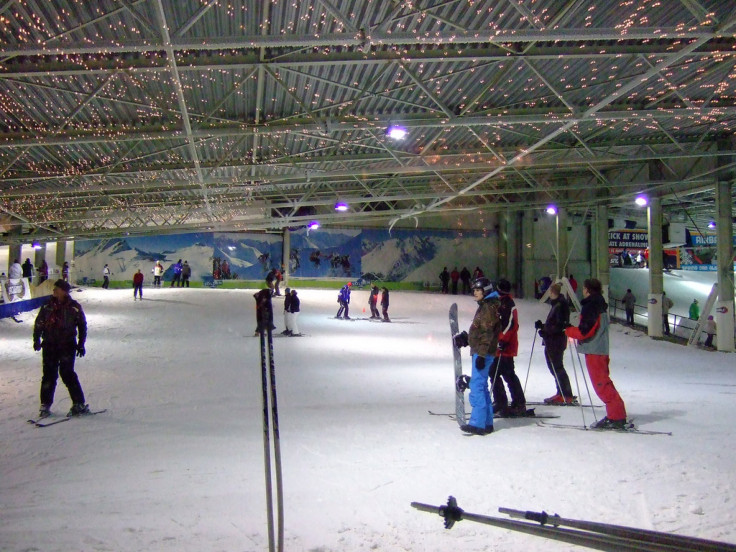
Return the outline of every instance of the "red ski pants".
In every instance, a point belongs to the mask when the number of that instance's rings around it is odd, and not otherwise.
[[[588,372],[594,389],[597,395],[604,403],[606,407],[606,416],[611,420],[626,420],[626,412],[624,403],[614,385],[610,377],[609,366],[609,355],[586,354],[585,359]]]

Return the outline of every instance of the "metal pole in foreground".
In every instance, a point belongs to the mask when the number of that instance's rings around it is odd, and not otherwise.
[[[557,515],[549,515],[545,512],[522,511],[505,508],[499,508],[499,512],[514,518],[524,519],[554,526],[565,526],[615,536],[634,539],[660,545],[677,546],[681,550],[690,550],[702,552],[736,552],[736,545],[703,539],[617,525],[561,518]]]
[[[529,523],[468,513],[459,508],[454,497],[450,497],[446,506],[433,506],[412,501],[411,506],[421,511],[438,514],[445,519],[445,528],[450,529],[456,521],[468,520],[505,529],[550,539],[606,552],[619,552],[623,550],[639,552],[682,552],[682,547],[637,542],[637,540],[607,535],[601,535],[589,532],[541,526]]]
[[[275,366],[273,351],[273,337],[270,323],[266,328],[267,334],[267,338],[269,358],[270,390],[271,407],[274,456],[274,467],[276,483],[277,525],[277,548],[278,552],[283,552],[284,548],[284,516],[283,493],[283,484],[281,458],[280,439],[276,385]]]

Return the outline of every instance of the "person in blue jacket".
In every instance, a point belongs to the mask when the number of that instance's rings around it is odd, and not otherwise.
[[[486,435],[493,432],[493,420],[494,414],[489,389],[489,375],[496,353],[501,323],[499,313],[499,295],[488,278],[481,277],[472,284],[472,290],[474,298],[478,303],[478,307],[468,332],[463,332],[454,337],[455,347],[461,347],[469,345],[472,358],[472,370],[469,385],[470,392],[469,401],[472,408],[471,415],[468,423],[460,427],[461,431],[474,435]]]
[[[344,312],[344,319],[350,319],[349,314],[349,308],[351,288],[352,283],[348,282],[338,293],[338,302],[340,306],[335,318],[339,318],[343,317]]]
[[[177,263],[173,265],[173,276],[170,287],[174,287],[175,284],[177,284],[177,287],[181,287],[182,262],[180,258]]]

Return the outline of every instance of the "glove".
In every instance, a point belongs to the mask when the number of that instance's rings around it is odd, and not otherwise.
[[[545,335],[543,330],[541,329],[539,329],[538,332],[539,337],[543,339],[545,338]]]
[[[498,352],[502,352],[506,349],[508,344],[506,342],[500,341],[499,341],[497,346],[497,350]]]
[[[536,320],[534,324],[535,329],[540,330],[544,327],[544,323],[540,320]]]
[[[468,389],[470,381],[470,376],[466,375],[462,375],[457,378],[456,383],[456,390],[461,393]]]
[[[84,357],[86,353],[86,352],[85,348],[83,344],[81,344],[77,346],[76,352],[76,356],[79,357]]]
[[[40,339],[34,340],[33,347],[34,351],[39,351],[43,348],[42,347]]]
[[[456,348],[460,349],[469,345],[468,340],[468,335],[466,331],[464,331],[454,336],[453,337],[453,342]]]

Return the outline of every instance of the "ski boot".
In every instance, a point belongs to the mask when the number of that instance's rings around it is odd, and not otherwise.
[[[51,416],[50,405],[45,404],[41,404],[39,412],[39,418],[42,419]]]
[[[593,429],[608,429],[621,430],[626,429],[626,420],[612,420],[606,417],[605,417],[590,426]]]
[[[468,424],[466,424],[460,427],[461,431],[468,434],[482,436],[489,434],[493,431],[493,427],[491,426],[484,428],[479,427]]]
[[[67,415],[67,417],[77,416],[90,413],[89,406],[85,404],[81,403],[74,403],[71,408]]]

